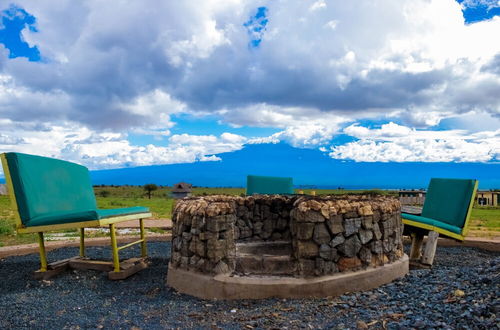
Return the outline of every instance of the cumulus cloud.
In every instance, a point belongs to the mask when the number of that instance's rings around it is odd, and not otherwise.
[[[130,142],[125,134],[109,132],[98,132],[92,131],[85,127],[67,123],[36,128],[26,124],[7,120],[0,120],[0,131],[5,132],[0,134],[0,153],[14,150],[20,152],[63,159],[79,163],[94,169],[113,168],[159,164],[188,163],[198,161],[212,161],[221,160],[214,154],[233,151],[241,149],[246,141],[244,137],[229,133],[224,133],[219,136],[210,135],[202,136],[184,134],[180,135],[173,135],[161,146],[150,144],[143,146],[135,145]]]
[[[26,144],[41,145],[29,140],[44,132],[29,131],[29,126],[50,129],[45,138],[59,140],[58,134],[87,130],[78,140],[84,140],[93,134],[105,139],[111,134],[119,134],[118,140],[101,142],[110,158],[101,154],[92,156],[90,149],[70,139],[47,146],[46,154],[60,154],[62,145],[71,157],[101,161],[103,167],[141,163],[139,156],[151,162],[170,162],[163,148],[179,148],[179,159],[203,159],[212,151],[233,149],[245,142],[286,141],[295,146],[315,147],[328,144],[341,127],[361,119],[390,118],[404,124],[412,132],[438,125],[442,120],[473,112],[480,112],[490,117],[500,117],[500,77],[498,73],[500,47],[496,40],[500,32],[500,17],[473,24],[465,24],[461,9],[478,5],[495,6],[493,1],[465,0],[461,5],[453,0],[392,0],[344,2],[308,1],[272,1],[210,0],[198,2],[172,1],[79,1],[61,0],[56,7],[50,0],[30,1],[20,0],[15,3],[35,18],[34,28],[24,28],[21,38],[40,51],[41,61],[33,62],[24,57],[9,58],[9,52],[0,44],[0,116],[24,127],[25,136],[14,135],[8,139],[23,139],[11,147],[22,151]],[[192,116],[214,115],[222,122],[237,126],[275,127],[281,130],[272,136],[258,140],[251,137],[220,136],[191,138],[180,134],[169,137],[177,114]],[[131,133],[152,135],[163,138],[164,146],[139,147],[131,145],[126,138]],[[465,151],[457,156],[469,160],[467,144],[447,145]],[[260,26],[250,32],[246,22],[258,22]],[[2,141],[12,134],[2,131]],[[375,145],[398,142],[376,141]],[[412,159],[407,155],[396,159]],[[126,156],[127,151],[138,156]],[[343,150],[337,157],[348,154]]]
[[[336,159],[347,159],[365,162],[483,162],[500,160],[500,130],[468,134],[464,130],[435,131],[416,130],[390,122],[377,129],[372,129],[357,125],[352,125],[344,129],[344,133],[360,140],[332,147],[329,156]]]

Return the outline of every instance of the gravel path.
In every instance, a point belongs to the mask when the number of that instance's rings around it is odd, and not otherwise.
[[[0,260],[0,329],[19,328],[93,328],[155,329],[160,328],[216,327],[229,328],[373,328],[478,328],[491,329],[500,328],[500,254],[471,248],[453,247],[438,247],[434,270],[411,271],[405,278],[371,291],[327,299],[269,299],[257,301],[205,301],[177,293],[165,285],[170,242],[156,242],[148,245],[152,266],[124,281],[110,281],[104,272],[72,270],[49,281],[39,282],[31,279],[31,272],[38,267],[38,255],[12,257]],[[78,248],[63,248],[49,253],[49,261],[71,257],[78,253]],[[101,247],[88,247],[88,256],[95,258],[111,258],[109,249]],[[130,257],[138,254],[138,250],[123,250],[124,257]]]

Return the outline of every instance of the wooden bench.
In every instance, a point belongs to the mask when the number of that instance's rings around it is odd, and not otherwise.
[[[115,209],[98,209],[88,170],[86,167],[70,162],[49,158],[19,153],[5,153],[0,156],[12,205],[15,212],[17,233],[38,233],[41,268],[35,272],[35,277],[41,279],[47,279],[70,267],[103,270],[108,271],[109,279],[123,279],[148,266],[146,260],[147,255],[146,242],[143,219],[151,217],[150,209],[143,207],[135,207]],[[80,232],[80,253],[77,257],[48,264],[44,244],[44,232],[78,228]],[[109,227],[113,262],[89,260],[85,255],[84,229],[91,227]],[[140,220],[140,239],[124,246],[118,247],[115,227],[116,223],[131,220]],[[120,262],[119,255],[119,250],[137,244],[141,244],[141,258],[135,258]]]

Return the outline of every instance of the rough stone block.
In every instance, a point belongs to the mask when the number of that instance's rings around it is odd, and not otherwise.
[[[372,229],[373,227],[373,217],[371,216],[366,216],[362,218],[362,227],[365,229]]]
[[[217,240],[219,236],[218,233],[207,232],[203,232],[199,234],[200,241],[201,240],[205,241],[208,240]]]
[[[189,232],[184,232],[183,231],[182,236],[183,241],[189,242],[191,239],[193,235]]]
[[[317,211],[309,210],[303,212],[297,209],[293,209],[291,212],[291,216],[298,222],[313,222],[311,223],[319,222],[323,222],[326,220],[325,219],[321,213]]]
[[[305,241],[299,240],[297,243],[297,250],[296,250],[298,259],[299,258],[309,258],[318,256],[319,248],[317,244],[311,241]]]
[[[241,229],[240,227],[240,238],[242,239],[252,237],[252,230],[250,228],[246,227],[242,227]]]
[[[337,249],[345,256],[348,257],[352,257],[356,256],[359,251],[360,250],[362,245],[357,235],[354,235],[348,238],[347,238],[343,244],[339,245]]]
[[[220,260],[216,265],[214,269],[215,274],[225,274],[230,272],[230,268],[229,267],[224,261]]]
[[[338,263],[337,264],[339,271],[342,272],[352,270],[352,271],[356,270],[360,268],[362,264],[360,259],[356,257],[347,258],[343,257],[344,258],[340,258]]]
[[[327,221],[328,228],[329,228],[331,233],[334,234],[342,233],[344,230],[343,222],[343,218],[342,215],[333,215],[335,216],[331,216]]]
[[[196,254],[201,257],[205,257],[206,255],[206,243],[200,240],[196,243]]]
[[[324,274],[325,272],[325,261],[321,258],[316,258],[315,261],[315,275],[320,276]]]
[[[301,275],[306,276],[311,276],[315,275],[315,262],[314,260],[306,259],[299,259],[298,263],[298,270]]]
[[[378,240],[377,240],[370,242],[371,251],[374,253],[379,255],[383,253],[383,249],[382,242]]]
[[[343,235],[342,234],[338,234],[330,241],[330,245],[331,247],[335,247],[345,242],[345,239]]]
[[[360,227],[361,227],[361,219],[363,218],[350,218],[344,220],[344,230],[345,236],[349,236],[358,232]]]
[[[365,244],[370,241],[373,237],[373,232],[370,230],[364,229],[360,229],[358,234],[361,242],[363,244]]]
[[[296,223],[295,227],[297,231],[297,238],[301,240],[308,240],[312,238],[313,233],[315,225],[314,223]]]
[[[208,231],[212,232],[216,232],[223,231],[228,229],[228,225],[227,216],[225,215],[221,215],[207,219],[206,227]]]
[[[329,243],[331,239],[330,235],[326,226],[324,223],[318,223],[320,224],[316,224],[314,228],[313,239],[318,245],[323,244]]]
[[[353,218],[358,218],[359,216],[358,212],[356,211],[349,211],[344,214],[344,218],[346,219]]]
[[[359,257],[363,264],[368,265],[371,263],[372,255],[372,254],[369,248],[365,247],[362,247],[359,253]]]
[[[373,226],[373,230],[374,236],[376,240],[380,240],[382,237],[382,232],[381,232],[379,227],[379,223],[374,223]]]
[[[336,255],[336,251],[337,250],[331,247],[327,244],[321,244],[319,248],[319,256],[324,259],[327,260],[333,260],[332,252],[332,248],[335,252]]]

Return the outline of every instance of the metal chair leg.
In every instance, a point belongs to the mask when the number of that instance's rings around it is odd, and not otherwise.
[[[109,225],[111,240],[112,254],[113,258],[114,272],[120,272],[120,266],[118,250],[116,235],[114,223]]]
[[[84,233],[84,228],[80,228],[80,257],[85,257],[85,250]]]
[[[144,219],[141,219],[139,220],[140,224],[140,237],[142,241],[141,244],[141,253],[142,257],[146,257],[147,255],[147,248],[144,224]]]
[[[43,232],[38,232],[38,237],[39,249],[40,259],[41,265],[40,272],[46,272],[48,267],[47,265],[47,261],[46,252],[44,244],[44,239]]]

